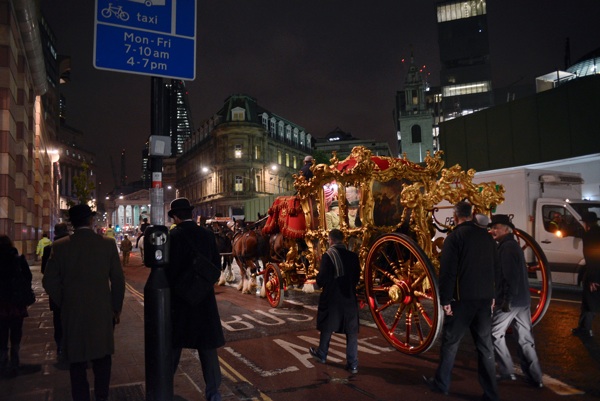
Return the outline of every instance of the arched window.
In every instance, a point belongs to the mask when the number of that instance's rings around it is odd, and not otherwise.
[[[418,125],[414,125],[411,129],[412,143],[420,143],[422,142],[421,127]]]

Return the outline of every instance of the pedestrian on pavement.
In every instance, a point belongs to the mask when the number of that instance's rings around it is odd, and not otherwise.
[[[202,301],[195,305],[189,304],[176,290],[178,279],[185,275],[185,270],[193,268],[194,252],[199,252],[216,266],[220,266],[220,256],[218,252],[214,234],[209,230],[196,224],[192,219],[192,206],[187,198],[177,198],[171,202],[168,214],[174,221],[177,226],[170,231],[170,262],[169,267],[166,271],[171,290],[173,357],[173,375],[176,372],[183,348],[197,349],[206,386],[205,391],[205,396],[208,401],[221,401],[219,389],[221,382],[221,372],[218,358],[217,349],[225,344],[225,341],[216,300],[213,288]]]
[[[143,236],[146,229],[146,228],[151,225],[148,222],[148,218],[144,217],[142,221],[143,221],[139,228],[139,235],[137,236],[136,243],[136,247],[139,248],[139,242],[142,237]]]
[[[127,266],[129,263],[130,253],[132,250],[133,246],[127,235],[124,235],[124,237],[120,244],[120,247],[122,254],[123,261],[122,262],[123,266]]]
[[[598,218],[596,213],[592,212],[583,212],[581,221],[584,223],[585,232],[582,238],[584,259],[586,264],[582,282],[583,289],[582,296],[581,311],[578,326],[572,330],[573,335],[577,335],[583,337],[593,337],[592,325],[594,317],[600,310],[600,226],[598,226]]]
[[[63,332],[62,328],[60,307],[58,305],[53,299],[49,297],[49,307],[53,314],[54,338],[57,349],[57,358],[62,359],[62,346]],[[55,225],[54,236],[54,241],[69,235],[68,226],[66,223],[59,223]],[[44,248],[41,264],[41,273],[45,275],[45,271],[49,257],[51,253],[52,245],[49,245]]]
[[[301,172],[304,176],[306,180],[308,180],[314,176],[314,175],[311,169],[312,166],[314,161],[313,157],[309,155],[307,155],[304,159],[304,164],[302,168],[301,167]]]
[[[440,353],[440,361],[434,377],[424,378],[431,391],[448,394],[451,381],[451,373],[460,342],[466,331],[470,330],[478,353],[478,376],[479,382],[484,391],[482,400],[493,401],[499,400],[496,381],[494,352],[491,335],[492,321],[492,311],[495,295],[494,284],[500,268],[496,244],[485,228],[478,227],[472,219],[472,204],[462,201],[454,206],[453,213],[456,226],[444,242],[440,262],[439,284],[440,300],[445,315]]]
[[[19,255],[10,238],[5,235],[0,235],[0,376],[16,377],[20,363],[19,354],[23,330],[24,317],[28,317],[26,295],[23,290],[31,290],[32,274],[24,255]],[[22,283],[17,288],[16,278]],[[9,339],[10,341],[10,360],[9,357]]]
[[[492,334],[499,372],[498,380],[516,380],[514,365],[506,341],[506,331],[511,327],[518,343],[518,352],[521,366],[526,382],[538,388],[543,387],[541,366],[536,351],[532,328],[530,305],[531,301],[529,289],[528,274],[524,253],[522,249],[515,239],[513,232],[515,228],[508,215],[498,214],[493,216],[489,225],[491,235],[498,244],[498,251],[501,269],[501,274],[496,283],[496,296],[492,327]]]
[[[356,287],[360,278],[360,264],[357,254],[348,250],[344,242],[344,233],[338,229],[334,229],[329,232],[328,238],[330,247],[322,257],[319,272],[315,280],[322,291],[319,300],[317,316],[317,328],[320,332],[320,341],[317,349],[310,347],[308,352],[321,363],[326,363],[331,336],[334,332],[346,334],[346,357],[347,361],[346,368],[352,374],[358,373],[358,333],[359,329],[358,306],[356,295]]]
[[[107,230],[106,228],[105,236],[114,240],[115,240],[116,237],[114,227],[113,229],[112,224],[109,224]]]
[[[49,238],[48,233],[43,231],[42,238],[38,241],[36,249],[36,260],[41,260],[41,259],[43,255],[43,250],[46,246],[51,244],[52,242]]]
[[[85,203],[69,208],[69,218],[75,232],[71,235],[54,242],[42,281],[47,294],[60,306],[64,337],[63,344],[65,357],[69,364],[72,396],[74,401],[90,401],[90,393],[86,370],[90,360],[94,374],[94,392],[96,401],[104,401],[108,400],[114,342],[114,325],[119,323],[123,304],[125,284],[123,272],[114,239],[101,236],[94,232],[93,227],[95,213]]]

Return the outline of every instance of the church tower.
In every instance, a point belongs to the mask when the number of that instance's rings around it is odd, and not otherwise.
[[[422,76],[421,69],[415,64],[413,55],[411,54],[410,66],[404,84],[404,91],[397,91],[396,100],[396,110],[395,115],[398,139],[399,156],[406,154],[409,160],[413,162],[422,162],[424,159],[428,150],[433,153],[434,149],[433,142],[433,118],[431,110],[428,109],[426,101],[426,93],[427,86],[425,81]]]

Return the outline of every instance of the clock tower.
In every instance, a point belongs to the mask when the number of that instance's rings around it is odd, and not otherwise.
[[[411,162],[422,162],[429,150],[432,154],[434,150],[433,135],[433,118],[431,110],[427,107],[426,96],[427,84],[423,78],[421,69],[415,64],[413,55],[411,54],[410,66],[404,82],[404,91],[397,91],[396,100],[396,110],[395,114],[397,130],[398,142],[399,156],[406,155]]]

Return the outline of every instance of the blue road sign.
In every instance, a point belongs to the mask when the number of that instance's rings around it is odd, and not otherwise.
[[[169,78],[189,80],[195,79],[196,45],[196,0],[96,0],[94,48],[94,67],[100,69]]]

